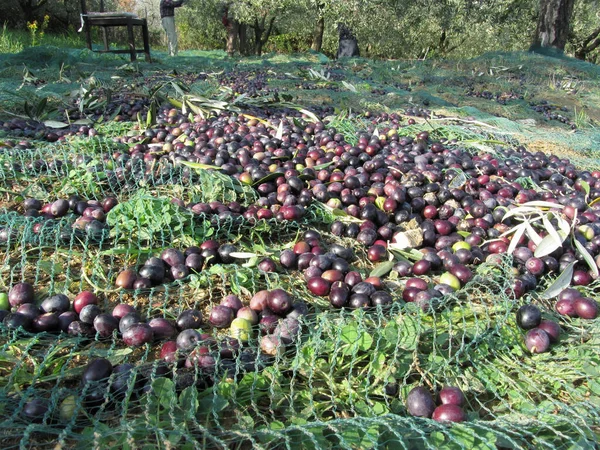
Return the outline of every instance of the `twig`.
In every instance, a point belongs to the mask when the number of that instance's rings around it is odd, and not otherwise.
[[[456,117],[446,117],[442,118],[431,118],[428,120],[435,121],[446,121],[444,120],[452,121],[456,121],[466,123],[474,124],[491,128],[497,130],[499,130],[499,128],[493,126],[480,121],[463,119]]]

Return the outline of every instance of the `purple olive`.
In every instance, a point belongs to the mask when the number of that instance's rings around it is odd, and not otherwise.
[[[217,305],[210,311],[209,321],[214,327],[219,328],[226,328],[230,326],[234,318],[234,313],[232,309],[226,306],[221,305]]]
[[[538,327],[541,321],[542,316],[540,309],[536,306],[531,304],[527,304],[520,307],[516,314],[516,318],[518,326],[525,330],[527,330]]]
[[[319,276],[310,278],[307,282],[307,286],[310,292],[318,296],[326,296],[330,293],[331,282]]]
[[[103,358],[99,358],[89,362],[84,370],[82,377],[82,383],[84,384],[92,382],[96,382],[107,379],[109,378],[113,370],[113,367],[109,360]]]
[[[53,296],[46,299],[41,303],[40,307],[44,312],[49,313],[56,312],[60,314],[69,310],[70,308],[70,300],[66,295],[62,294],[57,294]]]
[[[443,404],[450,404],[460,406],[462,406],[464,402],[464,396],[462,392],[458,387],[450,386],[445,386],[438,394],[440,402]]]
[[[119,320],[111,314],[105,313],[99,313],[93,320],[93,324],[94,328],[101,338],[108,338],[112,336],[114,331],[118,329],[119,324]]]
[[[202,338],[200,333],[194,329],[186,329],[181,331],[177,337],[176,341],[178,349],[183,350],[189,350],[195,347],[198,343],[202,341]]]
[[[170,269],[171,276],[172,276],[174,280],[179,280],[184,278],[188,276],[189,274],[189,270],[187,266],[183,264],[176,264],[178,265],[173,265]]]
[[[34,289],[32,285],[28,283],[18,283],[11,288],[8,295],[9,302],[11,306],[16,307],[28,303],[33,303],[34,299]]]
[[[178,327],[180,330],[193,329],[197,329],[201,327],[202,323],[202,314],[199,310],[191,309],[182,312],[178,317],[176,322]]]
[[[282,316],[286,314],[290,309],[292,305],[293,301],[292,297],[288,293],[282,289],[276,289],[269,292],[267,298],[267,305],[274,313]]]
[[[185,261],[185,265],[190,271],[195,272],[201,272],[204,262],[204,257],[199,253],[192,253],[187,256]]]
[[[17,312],[14,313],[8,313],[4,318],[2,322],[8,329],[15,329],[22,328],[25,330],[30,330],[32,325],[32,318],[24,314]]]
[[[250,308],[256,311],[261,311],[267,306],[267,302],[269,291],[267,290],[263,290],[256,292],[250,301]]]
[[[161,348],[160,354],[160,358],[168,363],[174,363],[178,361],[177,351],[178,349],[177,343],[174,341],[166,341]]]
[[[464,412],[460,406],[455,404],[444,404],[439,406],[433,411],[432,415],[432,419],[438,422],[462,422],[466,420],[466,416]]]
[[[95,318],[102,312],[99,306],[94,304],[90,304],[83,307],[80,312],[79,315],[81,321],[86,323],[93,324]]]
[[[561,328],[559,324],[553,321],[549,320],[542,320],[537,327],[545,331],[548,335],[551,343],[556,343],[559,339],[561,331]]]
[[[126,345],[132,347],[138,347],[144,345],[142,344],[151,343],[154,337],[152,329],[148,324],[144,323],[136,323],[127,328],[123,334],[123,340]]]
[[[135,311],[129,313],[122,317],[119,321],[119,330],[122,335],[127,329],[133,325],[141,322],[141,316]]]
[[[174,266],[181,265],[185,264],[185,258],[182,252],[176,249],[172,248],[168,248],[163,251],[160,258],[168,265],[172,267]]]
[[[241,301],[237,295],[231,294],[223,298],[221,302],[221,305],[231,308],[234,312],[234,313],[238,313],[236,312],[243,307],[243,305]]]
[[[426,388],[419,386],[412,389],[407,396],[406,403],[407,408],[410,415],[418,417],[430,418],[432,415],[436,407],[430,392]]]
[[[67,333],[74,336],[87,337],[91,337],[95,335],[95,331],[92,324],[87,323],[77,320],[70,322],[67,328]]]
[[[341,281],[333,283],[330,290],[329,298],[331,305],[337,308],[341,308],[347,305],[348,301],[350,297],[350,287],[345,283]]]
[[[586,297],[582,297],[574,300],[573,305],[576,313],[578,317],[585,319],[595,319],[598,315],[598,303],[594,299]]]
[[[17,308],[16,312],[22,314],[26,316],[31,320],[33,320],[41,314],[41,309],[32,303],[25,303],[27,304],[23,304]]]
[[[32,324],[33,331],[38,332],[54,332],[59,330],[60,324],[57,313],[47,313],[40,315],[33,319]]]
[[[558,300],[555,305],[555,310],[561,315],[565,315],[571,317],[576,317],[577,315],[574,305],[574,300],[570,298],[564,298]]]
[[[136,312],[135,308],[132,306],[128,304],[124,303],[120,303],[115,306],[112,312],[112,315],[116,318],[120,320],[122,317],[129,313]]]
[[[78,320],[78,314],[73,311],[69,311],[62,313],[58,316],[59,324],[59,328],[64,332],[68,332],[68,328],[71,323]]]
[[[156,340],[170,339],[174,337],[177,333],[177,329],[170,320],[163,318],[152,318],[148,323],[153,332],[154,338]]]
[[[25,419],[35,423],[42,423],[44,416],[48,413],[49,408],[47,400],[39,398],[35,398],[27,402],[23,407],[22,413]]]
[[[528,331],[525,337],[525,344],[528,350],[532,353],[543,353],[549,350],[550,344],[550,337],[543,329],[535,328]]]
[[[98,302],[96,295],[89,291],[81,291],[75,298],[73,302],[73,309],[78,315],[84,307],[91,304],[97,304]]]

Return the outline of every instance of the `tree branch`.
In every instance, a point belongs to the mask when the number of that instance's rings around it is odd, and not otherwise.
[[[595,30],[582,42],[581,47],[586,48],[591,41],[597,37],[600,33],[600,27],[599,27]]]
[[[586,46],[586,51],[587,53],[591,52],[600,46],[600,37],[598,37],[592,42],[590,46]]]
[[[264,36],[264,39],[262,40],[263,44],[267,42],[269,38],[272,31],[274,22],[275,20],[275,16],[273,16],[270,20],[269,26],[267,31]]]

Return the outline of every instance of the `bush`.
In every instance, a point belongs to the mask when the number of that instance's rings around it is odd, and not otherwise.
[[[292,32],[271,36],[264,49],[265,52],[286,53],[291,53],[304,52],[309,50],[311,45],[311,39],[310,35],[306,33]]]

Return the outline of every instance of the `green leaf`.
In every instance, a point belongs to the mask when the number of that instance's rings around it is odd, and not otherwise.
[[[280,120],[280,122],[276,132],[275,138],[281,140],[283,136],[283,120]]]
[[[219,395],[213,395],[212,394],[205,397],[201,400],[199,405],[201,411],[209,411],[212,413],[218,413],[226,409],[229,405],[227,399]]]
[[[509,246],[507,250],[507,254],[512,254],[516,248],[518,244],[518,243],[525,232],[529,223],[527,221],[520,224],[514,228],[515,232],[512,238],[511,239]]]
[[[592,272],[594,279],[598,278],[599,274],[597,265],[592,255],[588,251],[577,239],[573,239],[575,246],[586,262]]]
[[[45,122],[44,120],[44,125],[50,128],[61,129],[61,128],[65,128],[69,126],[69,124],[64,122],[51,120],[46,120]]]
[[[560,235],[560,240],[556,240],[553,234],[546,235],[538,245],[533,255],[538,258],[549,255],[562,246],[562,242],[563,243],[567,236],[561,230],[558,234]]]
[[[367,351],[372,346],[373,342],[373,338],[366,332],[359,331],[356,325],[352,324],[346,326],[342,328],[340,337],[342,341],[353,346],[351,347],[363,351]]]
[[[199,407],[198,394],[197,388],[194,386],[189,386],[183,390],[179,396],[179,407],[191,416],[195,414]]]
[[[590,192],[590,186],[588,182],[582,179],[580,179],[580,184],[585,193],[586,202],[589,196]]]
[[[173,404],[176,400],[175,387],[174,382],[168,378],[162,377],[156,379],[152,381],[151,388],[152,395],[158,400],[158,404],[165,409],[171,409]]]
[[[253,187],[259,186],[259,185],[276,179],[282,176],[284,176],[284,174],[279,172],[273,172],[260,179],[253,183],[252,184]]]
[[[185,161],[180,161],[180,164],[194,169],[201,170],[206,170],[210,169],[217,170],[222,169],[218,166],[211,165],[193,162]]]
[[[573,261],[568,265],[554,282],[542,293],[540,297],[544,299],[549,299],[555,297],[563,290],[570,285],[572,279],[574,268],[576,261]]]
[[[314,166],[312,169],[316,171],[318,171],[326,168],[330,166],[335,163],[335,161],[331,161],[329,162]]]
[[[369,276],[372,277],[381,277],[385,275],[391,271],[394,266],[394,261],[386,261],[377,265],[371,272]]]
[[[253,258],[259,256],[255,253],[247,252],[234,252],[230,253],[230,255],[231,257],[239,259],[248,259]]]

